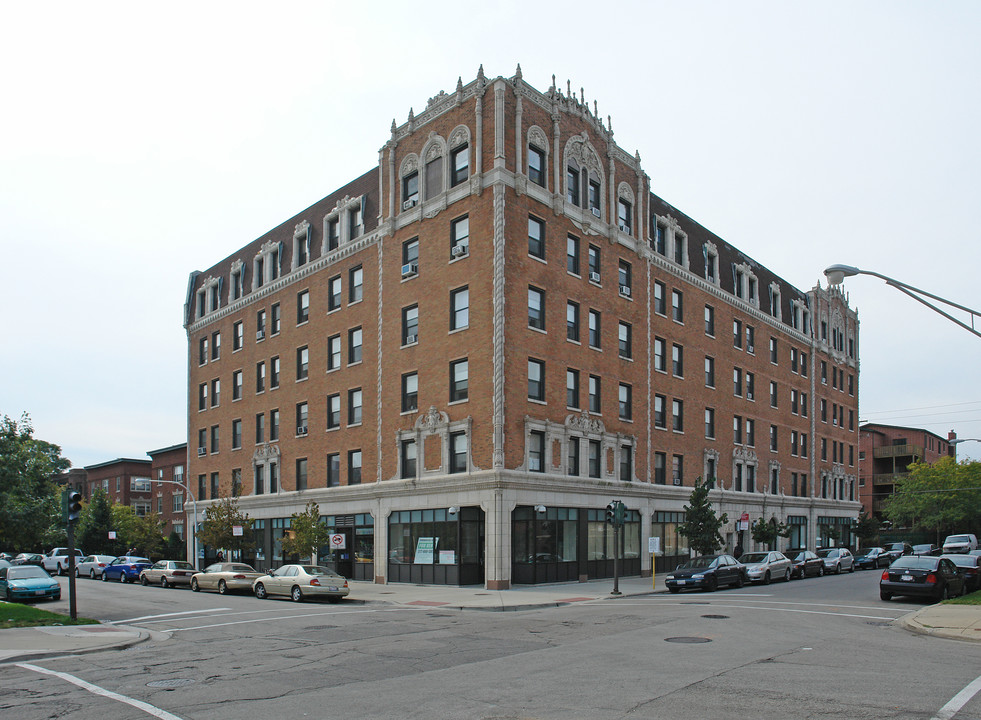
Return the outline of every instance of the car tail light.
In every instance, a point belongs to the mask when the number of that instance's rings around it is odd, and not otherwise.
[[[934,573],[930,573],[925,577],[925,582],[928,584],[934,584],[937,582],[937,578],[935,574]]]
[[[100,563],[97,565],[101,568],[107,567],[106,566],[106,564],[104,563]]]
[[[320,586],[320,582],[317,578],[313,578],[310,582],[310,585],[315,586]]]
[[[346,588],[350,586],[348,586],[348,582],[346,579],[343,586],[344,587]]]
[[[246,576],[243,574],[237,574],[232,576],[234,580],[235,579],[246,579]]]
[[[881,580],[884,581],[888,581],[889,577],[889,573],[888,570],[884,570],[881,576]]]

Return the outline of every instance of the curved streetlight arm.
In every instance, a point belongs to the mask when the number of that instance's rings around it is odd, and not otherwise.
[[[165,480],[160,479],[152,481],[157,483],[174,484],[180,486],[187,492],[192,502],[193,522],[191,530],[192,559],[191,564],[197,569],[198,550],[197,539],[197,521],[196,500],[193,493],[187,485],[181,482],[173,480]]]
[[[862,270],[856,267],[842,264],[836,264],[826,268],[825,273],[831,285],[839,285],[845,277],[857,275],[868,275],[882,279],[889,285],[938,313],[976,336],[981,337],[981,332],[975,328],[975,317],[981,318],[981,313],[931,293],[877,272]],[[923,298],[929,298],[945,305],[968,313],[971,317],[971,324],[969,325]]]

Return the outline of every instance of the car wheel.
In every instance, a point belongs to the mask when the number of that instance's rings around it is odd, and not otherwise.
[[[854,563],[850,566],[849,571],[850,573],[854,573],[855,569]]]
[[[713,592],[717,590],[718,586],[718,582],[717,577],[713,576],[708,579],[706,586],[706,592]]]
[[[78,567],[76,566],[74,570],[74,576],[76,579],[79,578],[79,574],[80,575]]]
[[[819,577],[823,577],[825,573],[823,563],[820,567],[819,565],[817,576]]]
[[[295,602],[301,602],[303,598],[302,592],[300,586],[293,586],[291,593],[291,599]]]
[[[254,592],[255,596],[259,599],[267,599],[268,595],[265,588],[263,583],[259,583],[254,587]]]
[[[840,575],[841,571],[841,567],[838,563],[835,567],[834,575]]]
[[[892,597],[892,593],[885,591],[880,590],[880,599],[884,601],[889,601]]]
[[[769,570],[768,569],[765,573],[763,580],[763,584],[765,585],[769,585],[771,581],[771,575]]]
[[[9,602],[13,602],[13,597],[10,589],[8,587],[6,590],[6,601]]]
[[[680,592],[680,588],[675,587],[672,587],[668,588],[670,593],[675,594],[679,592]]]
[[[122,573],[121,571],[118,580],[120,583],[125,584],[126,582],[126,575],[124,570]]]
[[[198,592],[200,589],[197,580],[192,578],[191,583],[191,590],[194,592]]]
[[[792,576],[791,570],[787,568],[784,579],[787,583],[791,580]]]
[[[220,580],[217,588],[219,594],[224,595],[228,592],[227,586],[224,580]]]
[[[149,582],[145,575],[141,574],[140,581],[143,586],[148,586]]]
[[[104,570],[103,573],[102,572],[101,577],[102,581],[107,582],[108,582],[108,575]]]
[[[734,585],[737,588],[741,588],[744,586],[745,580],[741,571],[738,575]]]
[[[90,569],[89,575],[91,580],[95,580],[96,579],[96,575],[94,569]]]
[[[169,583],[166,577],[167,576],[163,576],[162,575],[160,584],[162,588],[169,588]]]
[[[944,601],[949,599],[949,585],[944,585],[939,594],[937,601]]]

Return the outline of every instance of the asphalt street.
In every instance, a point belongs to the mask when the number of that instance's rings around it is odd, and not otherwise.
[[[67,717],[81,720],[147,717],[192,719],[249,717],[558,719],[563,718],[971,718],[981,717],[981,698],[967,691],[981,673],[981,644],[909,634],[890,622],[923,604],[879,601],[875,573],[859,573],[710,593],[656,594],[617,599],[607,598],[521,612],[493,613],[379,603],[327,605],[97,583],[79,582],[80,613],[152,631],[152,639],[129,649],[7,665],[0,674],[0,713],[5,719]]]

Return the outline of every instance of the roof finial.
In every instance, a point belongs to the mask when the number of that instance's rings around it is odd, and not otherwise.
[[[567,97],[574,98],[571,91],[571,81],[567,79]]]
[[[594,98],[594,116],[599,117],[598,112],[598,104],[596,100]]]
[[[582,103],[586,102],[584,100],[584,89],[582,86],[580,89],[580,102]]]
[[[520,63],[518,63],[517,66],[515,75],[515,79],[520,81],[523,78]]]
[[[551,89],[554,90],[556,89],[556,78],[555,74],[552,74],[552,84]]]
[[[463,91],[462,76],[458,76],[458,81],[456,90],[459,94]]]
[[[393,137],[396,133],[397,129],[397,125],[395,119],[393,118],[391,128],[391,130]]]
[[[477,78],[482,81],[485,79],[483,67],[482,63],[481,63],[478,70]]]

